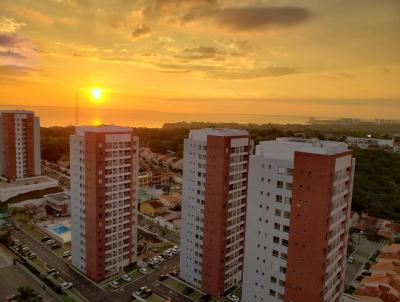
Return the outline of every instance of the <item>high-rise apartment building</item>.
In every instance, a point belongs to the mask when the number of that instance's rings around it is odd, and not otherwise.
[[[76,128],[75,134],[70,137],[70,160],[72,243],[72,265],[94,280],[99,281],[115,273],[120,272],[128,265],[136,262],[137,258],[136,249],[137,213],[136,194],[138,163],[138,138],[134,136],[131,128],[112,126],[82,126]]]
[[[250,159],[249,183],[246,224],[244,272],[243,280],[242,302],[272,302],[276,301],[297,302],[301,301],[324,302],[339,301],[343,291],[344,274],[352,194],[352,189],[355,161],[346,144],[339,142],[320,141],[315,139],[279,138],[274,141],[264,141],[257,146],[255,154]]]
[[[183,191],[180,265],[180,277],[189,283],[212,295],[218,296],[228,289],[240,283],[242,279],[244,235],[248,171],[249,143],[248,131],[228,129],[203,129],[190,131],[189,137],[184,142]]]
[[[34,115],[34,112],[22,110],[2,110],[0,113],[0,175],[11,181],[13,180],[40,175],[41,173],[40,136],[40,127],[39,118]]]

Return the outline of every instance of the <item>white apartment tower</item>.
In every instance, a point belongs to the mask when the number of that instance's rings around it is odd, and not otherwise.
[[[249,149],[249,135],[247,131],[230,129],[203,129],[190,131],[189,137],[184,141],[183,186],[180,267],[180,277],[191,284],[214,296],[220,295],[225,291],[241,282],[242,276],[245,217],[247,188],[248,163]]]
[[[259,142],[254,155],[250,157],[250,165],[246,225],[244,271],[242,297],[242,302],[273,302],[277,301],[296,302],[304,301],[321,302],[333,302],[340,301],[343,290],[345,264],[355,162],[350,151],[345,143],[293,138],[279,138],[274,141]]]
[[[37,176],[41,174],[40,134],[40,127],[39,118],[34,115],[35,112],[23,110],[2,110],[0,113],[0,175],[11,181],[23,178]]]
[[[70,137],[70,160],[72,243],[72,265],[94,280],[99,281],[115,273],[121,272],[123,268],[137,261],[137,213],[136,194],[138,166],[138,138],[134,136],[131,128],[112,126],[81,126],[76,128],[75,134]]]

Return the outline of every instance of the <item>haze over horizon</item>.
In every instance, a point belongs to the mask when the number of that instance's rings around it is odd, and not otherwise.
[[[111,108],[141,110],[183,114],[203,113],[256,114],[263,115],[375,118],[398,119],[400,110],[400,42],[398,38],[400,21],[400,2],[395,0],[355,0],[351,1],[287,0],[278,1],[266,0],[192,0],[104,1],[49,0],[39,1],[16,0],[0,2],[0,105],[74,107],[77,92],[80,106],[101,109]],[[88,93],[94,86],[103,91],[102,101],[93,103]]]

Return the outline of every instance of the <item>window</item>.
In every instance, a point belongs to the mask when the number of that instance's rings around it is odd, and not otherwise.
[[[289,168],[286,169],[286,174],[290,176],[291,175],[293,175],[293,169]]]
[[[280,266],[280,272],[282,273],[286,273],[286,268],[282,266]]]
[[[283,188],[283,181],[277,181],[277,188]]]
[[[281,259],[286,260],[287,258],[287,254],[285,253],[281,253]]]
[[[280,217],[282,215],[282,211],[279,209],[275,209],[275,216],[279,216]]]
[[[285,174],[285,168],[279,167],[278,166],[277,173],[280,174]]]
[[[286,211],[284,211],[284,218],[290,218],[290,212]]]
[[[277,278],[273,276],[271,276],[270,281],[272,283],[276,284],[277,282]]]
[[[289,226],[283,225],[283,231],[289,233]]]
[[[284,246],[288,246],[288,240],[284,239],[282,239],[282,245]]]
[[[286,183],[286,189],[288,190],[292,190],[292,183]]]
[[[274,229],[279,230],[280,230],[280,224],[278,223],[274,223]]]
[[[281,280],[279,280],[279,285],[283,287],[285,286],[285,281]]]
[[[279,256],[279,252],[275,250],[272,250],[272,256],[277,257]]]
[[[274,297],[276,296],[276,292],[274,290],[270,289],[270,295]]]
[[[273,238],[273,242],[279,244],[279,237],[274,236]]]
[[[278,202],[280,202],[281,203],[283,199],[281,195],[276,195],[275,201]]]

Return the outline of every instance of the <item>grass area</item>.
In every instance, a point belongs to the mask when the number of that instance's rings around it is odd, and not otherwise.
[[[6,202],[9,203],[15,203],[27,200],[34,199],[39,199],[48,194],[52,194],[64,191],[61,187],[56,187],[52,188],[48,188],[48,189],[34,191],[18,195],[7,200]]]
[[[172,278],[165,279],[167,280],[162,281],[162,283],[174,290],[178,292],[182,292],[183,289],[186,288],[186,285]]]
[[[149,302],[165,302],[166,300],[159,296],[155,294],[152,294],[150,297],[146,298],[146,301]]]
[[[127,274],[133,279],[129,282],[127,282],[121,279],[121,277],[123,274],[118,275],[117,278],[111,277],[108,280],[107,278],[107,282],[102,284],[101,287],[108,292],[111,292],[116,289],[112,287],[111,287],[110,283],[114,280],[116,280],[119,282],[120,286],[120,287],[125,285],[125,284],[133,282],[142,276],[142,274],[136,269],[132,271]]]
[[[64,293],[60,295],[59,295],[63,302],[76,302],[76,300]]]

